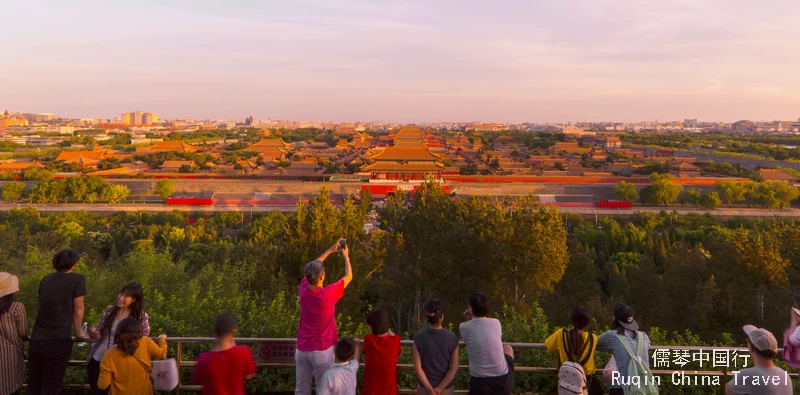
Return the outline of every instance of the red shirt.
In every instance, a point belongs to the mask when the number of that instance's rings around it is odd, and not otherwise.
[[[396,373],[397,369],[397,361],[401,351],[401,347],[400,336],[396,335],[392,336],[375,336],[367,333],[363,341],[363,351],[365,362],[365,371],[362,390],[362,395],[394,395],[398,394]]]
[[[257,372],[252,351],[248,346],[240,345],[223,351],[211,351],[200,354],[196,360],[196,365],[192,375],[192,382],[196,385],[204,386],[200,394],[227,395],[244,395],[246,377]]]
[[[340,280],[327,286],[310,290],[308,280],[304,277],[298,288],[300,311],[300,315],[296,349],[305,352],[327,350],[339,341],[335,317],[335,303],[344,296],[344,280]]]

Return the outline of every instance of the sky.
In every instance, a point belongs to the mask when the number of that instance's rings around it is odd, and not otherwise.
[[[277,119],[364,122],[496,122],[663,121],[696,118],[707,121],[768,120],[797,120],[800,116],[800,29],[796,29],[800,7],[798,0],[503,0],[289,0],[172,0],[94,1],[3,0],[0,47],[0,111],[49,112],[68,117],[112,118],[126,111],[153,111],[163,118],[225,119]]]

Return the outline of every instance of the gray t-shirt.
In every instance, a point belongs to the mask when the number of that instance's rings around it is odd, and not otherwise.
[[[733,380],[729,381],[735,394],[740,395],[791,395],[793,392],[791,380],[785,370],[777,367],[769,369],[758,367],[752,367],[736,372]]]
[[[466,346],[469,360],[469,371],[471,376],[476,378],[505,376],[508,372],[508,364],[503,351],[501,323],[495,318],[477,317],[460,324],[460,332]]]
[[[414,334],[414,344],[419,352],[423,371],[432,387],[437,387],[445,377],[450,367],[452,353],[458,346],[458,337],[452,332],[444,328],[438,329],[434,329],[429,327]],[[453,388],[453,381],[451,381],[446,388]],[[457,364],[459,361],[452,361]]]
[[[597,350],[612,354],[615,358],[617,369],[621,377],[627,377],[627,370],[631,359],[629,354],[620,342],[616,335],[616,331],[609,330],[598,337]],[[636,336],[641,336],[643,341],[643,352],[640,356],[648,371],[650,370],[649,359],[650,340],[646,333],[638,331]],[[634,353],[637,351],[637,345],[638,339],[633,338],[633,332],[626,330],[623,336],[624,339]],[[611,384],[609,388],[619,388],[622,386]]]

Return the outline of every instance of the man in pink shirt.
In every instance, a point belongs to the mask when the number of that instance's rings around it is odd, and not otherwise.
[[[339,341],[335,318],[335,304],[343,297],[345,287],[352,281],[352,270],[349,258],[349,251],[346,245],[340,243],[341,239],[318,258],[305,266],[304,277],[298,287],[300,310],[300,318],[295,356],[296,366],[296,394],[311,395],[312,378],[319,386],[325,373],[334,363],[334,345]],[[345,262],[345,274],[340,280],[323,287],[325,276],[323,262],[330,254],[341,251]]]

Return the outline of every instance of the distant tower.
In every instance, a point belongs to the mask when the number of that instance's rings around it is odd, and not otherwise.
[[[251,114],[251,116],[247,117],[244,124],[249,126],[254,124],[255,122],[254,118]]]

